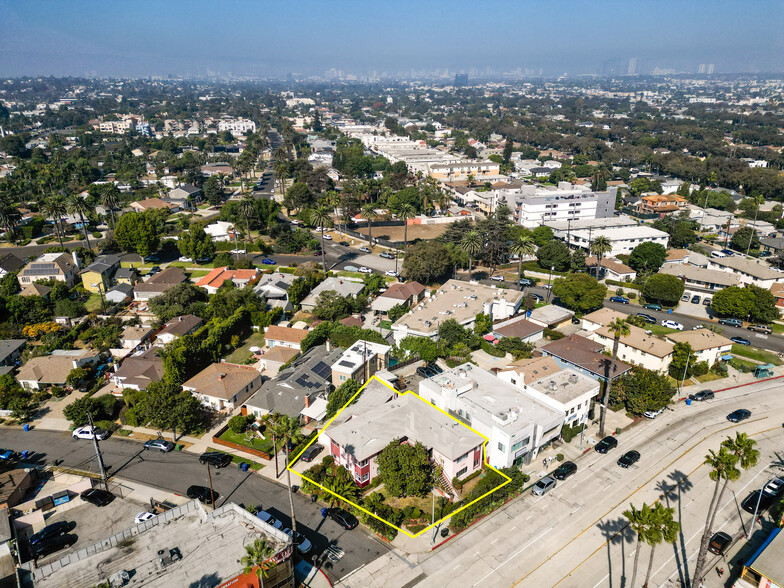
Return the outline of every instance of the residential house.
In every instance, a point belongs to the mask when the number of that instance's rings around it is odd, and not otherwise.
[[[378,371],[389,368],[389,356],[390,346],[368,341],[358,340],[342,354],[332,366],[332,383],[336,388],[349,380],[356,380],[362,384]]]
[[[496,468],[518,466],[531,463],[541,447],[559,436],[564,419],[563,412],[535,398],[523,390],[470,363],[466,363],[420,382],[419,389],[420,397],[468,424],[474,430],[489,439],[486,448],[487,461]]]
[[[415,281],[402,283],[398,282],[391,285],[387,290],[376,297],[371,304],[371,309],[377,313],[386,313],[395,306],[399,305],[405,308],[416,306],[422,298],[426,289],[423,285]]]
[[[8,274],[19,270],[25,265],[24,261],[19,258],[15,255],[11,253],[0,254],[0,278],[4,277]]]
[[[729,286],[736,286],[740,285],[740,277],[727,272],[714,269],[708,269],[687,263],[688,264],[665,264],[659,271],[660,274],[666,274],[675,276],[682,280],[687,288],[705,293],[709,293],[717,291]],[[690,257],[694,258],[694,254]]]
[[[298,356],[300,353],[299,349],[281,346],[268,349],[259,357],[256,365],[258,370],[268,377],[274,378],[278,373],[282,366],[285,365]]]
[[[545,327],[540,324],[532,322],[523,317],[514,317],[514,318],[494,324],[490,333],[495,339],[512,338],[519,338],[524,342],[529,343],[533,343],[542,339]]]
[[[148,210],[166,210],[172,213],[178,212],[180,209],[179,205],[175,203],[166,201],[156,197],[157,198],[147,198],[143,200],[130,203],[130,208],[135,212],[144,212]]]
[[[79,269],[78,259],[75,253],[71,254],[67,253],[44,253],[35,260],[25,265],[23,269],[18,272],[17,279],[22,288],[27,284],[33,283],[42,280],[54,280],[64,282],[69,286],[73,286]]]
[[[301,303],[302,310],[306,312],[312,312],[316,305],[320,294],[325,291],[334,291],[339,296],[345,298],[356,298],[364,289],[364,284],[360,281],[355,281],[344,278],[329,277],[316,286]]]
[[[692,252],[686,249],[668,249],[667,252],[667,256],[665,260],[663,265],[681,265],[689,263],[690,256]]]
[[[249,269],[231,269],[227,266],[213,269],[208,274],[197,281],[196,286],[202,287],[210,294],[215,294],[223,286],[225,282],[230,281],[239,288],[244,287],[256,278],[260,273],[259,268]]]
[[[218,242],[228,242],[237,238],[237,233],[235,230],[234,224],[226,221],[217,221],[208,225],[204,229],[205,233],[210,236],[213,241]]]
[[[495,320],[505,319],[515,315],[519,310],[523,297],[522,291],[501,289],[472,282],[465,282],[457,280],[449,280],[431,296],[427,295],[406,314],[396,321],[392,327],[396,344],[409,335],[433,338],[437,336],[439,326],[444,320],[453,319],[462,326],[472,328],[477,314],[483,313]]]
[[[574,311],[561,307],[550,304],[548,305],[536,308],[531,311],[526,313],[529,321],[547,328],[555,328],[568,321],[575,315]]]
[[[294,306],[289,302],[288,289],[297,277],[293,274],[287,274],[276,272],[269,274],[261,274],[253,289],[257,295],[266,299],[268,309],[279,307],[285,312],[293,312]]]
[[[264,334],[266,345],[271,348],[280,347],[285,347],[297,350],[300,350],[300,345],[310,331],[304,329],[300,329],[271,325],[266,328]]]
[[[242,404],[255,392],[260,389],[262,380],[260,373],[254,367],[227,363],[214,363],[204,369],[195,376],[183,383],[182,388],[191,393],[204,405],[217,410],[226,410],[231,411]]]
[[[114,272],[119,268],[120,262],[120,256],[111,254],[109,255],[100,255],[89,265],[80,272],[83,287],[89,292],[98,293],[105,293],[111,285]]]
[[[133,286],[140,281],[140,276],[136,269],[132,267],[121,267],[114,273],[114,280],[119,284],[125,284]]]
[[[183,210],[193,210],[195,207],[195,203],[199,201],[203,193],[201,189],[190,184],[180,184],[167,194],[167,200],[176,204]]]
[[[50,355],[31,358],[25,365],[21,367],[16,377],[17,381],[25,388],[37,390],[44,389],[56,385],[61,387],[66,385],[66,380],[71,371],[78,367],[82,367],[97,360],[98,356],[94,351],[83,349],[53,351]]]
[[[617,357],[622,361],[641,366],[652,371],[665,372],[672,360],[673,344],[667,341],[648,334],[645,330],[633,325],[628,325],[630,335],[622,335],[619,340]],[[614,333],[606,326],[595,330],[590,338],[603,345],[606,351],[612,351],[614,344]]]
[[[637,277],[637,273],[632,268],[616,259],[608,258],[602,258],[601,263],[597,264],[597,257],[593,256],[588,256],[585,261],[586,267],[591,274],[596,275],[597,265],[599,269],[597,278],[600,280],[608,279],[618,281],[632,281]]]
[[[600,381],[606,381],[610,376],[612,365],[611,358],[603,354],[604,345],[577,335],[573,335],[552,342],[540,348],[543,356],[553,358],[559,366],[572,369]],[[632,366],[624,361],[616,360],[612,378],[614,379],[621,376],[630,370]]]
[[[773,238],[764,238],[760,239],[760,246],[762,251],[767,251],[775,255],[777,255],[784,251],[784,237],[777,237]],[[0,278],[2,275],[0,272]]]
[[[139,346],[147,340],[152,335],[153,331],[152,327],[136,326],[129,326],[124,328],[120,338],[120,343],[123,348],[128,349],[133,349]]]
[[[26,283],[21,289],[18,295],[23,297],[38,296],[45,298],[48,298],[53,288],[39,283]]]
[[[135,284],[133,294],[135,300],[147,301],[166,292],[171,288],[181,283],[185,282],[187,278],[183,269],[176,266],[171,266],[158,273],[150,277],[146,281]]]
[[[628,315],[606,307],[605,307],[583,316],[581,326],[583,330],[593,332],[602,327],[608,325],[615,320],[626,320]]]
[[[160,356],[160,349],[154,347],[143,351],[137,352],[123,360],[119,367],[115,365],[115,370],[111,375],[111,379],[117,389],[113,392],[121,395],[123,389],[128,388],[135,390],[146,390],[151,383],[161,381],[164,374],[163,362]]]
[[[121,303],[127,299],[133,297],[134,286],[126,283],[119,283],[108,290],[105,295],[106,302],[117,304]]]
[[[772,294],[776,300],[776,306],[780,307],[784,307],[784,284],[778,283],[771,286],[770,290]]]
[[[708,329],[700,329],[698,330],[689,330],[673,333],[666,335],[666,339],[674,344],[679,343],[688,343],[694,352],[697,362],[706,361],[710,367],[720,360],[723,355],[730,352],[733,344],[731,340]]]
[[[319,420],[323,419],[326,413],[326,399],[333,387],[331,377],[332,372],[331,367],[342,354],[342,349],[332,349],[330,344],[314,346],[284,369],[278,373],[276,378],[266,381],[260,390],[245,402],[247,412],[260,418],[266,414],[277,412],[292,417]]]
[[[656,214],[662,216],[668,214],[676,213],[687,208],[689,202],[684,198],[674,194],[651,195],[643,196],[637,206],[637,211],[642,214]]]
[[[156,340],[157,345],[162,346],[170,343],[176,339],[183,336],[192,334],[198,330],[203,324],[203,320],[195,315],[183,315],[174,318],[167,322],[161,330],[157,333]]]
[[[6,340],[0,340],[0,366],[15,366],[20,359],[22,352],[27,342],[25,339],[10,339]]]
[[[784,274],[774,270],[767,264],[738,256],[730,256],[721,258],[708,258],[708,269],[713,269],[730,273],[738,277],[741,285],[745,285],[752,284],[765,289],[769,289],[774,283],[784,283]]]

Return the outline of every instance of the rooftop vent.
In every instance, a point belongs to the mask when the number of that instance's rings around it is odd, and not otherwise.
[[[570,374],[568,379],[570,384],[575,384],[578,382],[578,378],[577,374]]]

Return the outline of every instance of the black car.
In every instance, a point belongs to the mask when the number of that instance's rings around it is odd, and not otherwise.
[[[301,458],[303,462],[309,462],[319,454],[324,448],[321,444],[315,444],[310,446],[302,453]]]
[[[35,545],[44,540],[66,534],[76,526],[76,523],[61,521],[49,525],[45,527],[40,531],[30,536],[28,540],[31,545]]]
[[[343,509],[339,508],[330,508],[327,515],[331,518],[346,530],[350,530],[356,528],[358,525],[358,521],[355,516]]]
[[[435,374],[440,374],[444,371],[434,362],[430,363],[425,367]]]
[[[567,461],[562,464],[553,472],[552,477],[558,480],[564,480],[573,474],[577,471],[577,465],[570,461]]]
[[[80,495],[81,499],[94,505],[100,507],[105,506],[112,502],[114,498],[114,495],[107,491],[97,488],[92,488],[82,492]]]
[[[749,418],[751,415],[751,411],[744,409],[739,409],[734,411],[727,416],[727,420],[734,423],[738,423]]]
[[[639,461],[640,457],[640,452],[633,450],[629,451],[620,458],[617,463],[623,468],[627,468]]]
[[[716,532],[711,538],[709,543],[708,550],[713,553],[719,555],[723,555],[726,549],[732,541],[732,537],[726,533],[722,532]]]
[[[690,394],[689,399],[696,401],[702,401],[709,400],[714,398],[714,392],[709,390],[698,391],[696,394]]]
[[[636,313],[635,316],[639,318],[645,322],[651,324],[656,324],[657,320],[653,317],[647,314],[643,313]]]
[[[607,436],[597,443],[595,447],[595,451],[599,453],[604,454],[618,445],[618,442],[616,438],[612,436]]]
[[[350,246],[349,242],[345,241],[342,241],[338,242],[338,245],[346,247],[348,247]]]
[[[416,369],[416,374],[423,378],[430,378],[437,374],[431,369],[428,367],[422,366]]]
[[[536,301],[544,301],[544,297],[535,293],[529,293],[528,296],[529,296]]]
[[[208,487],[197,485],[192,485],[187,489],[186,494],[188,498],[197,499],[205,504],[212,504],[213,496],[216,502],[219,497],[219,493],[213,490],[212,493]]]
[[[76,543],[78,538],[74,535],[62,535],[52,536],[42,540],[31,547],[32,556],[36,559],[52,553],[64,548],[69,547]]]
[[[755,511],[759,513],[764,511],[770,507],[776,502],[776,497],[766,494],[760,489],[753,492],[746,497],[741,504],[741,507],[747,512],[753,514]]]
[[[216,468],[220,468],[228,466],[232,462],[232,457],[226,453],[218,452],[208,452],[203,454],[199,458],[199,462],[202,464],[207,464],[212,465]]]

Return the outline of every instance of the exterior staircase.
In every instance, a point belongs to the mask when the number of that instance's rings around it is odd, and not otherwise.
[[[444,473],[442,468],[436,464],[437,470],[437,484],[445,493],[449,495],[451,501],[458,496],[458,493],[453,487],[451,483],[448,479]]]

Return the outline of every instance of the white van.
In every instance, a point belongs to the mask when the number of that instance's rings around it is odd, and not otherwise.
[[[720,251],[712,251],[710,255],[713,258],[723,258],[728,256],[724,253]]]

